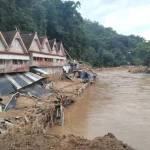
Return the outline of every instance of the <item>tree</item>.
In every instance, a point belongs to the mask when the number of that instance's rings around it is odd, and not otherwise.
[[[103,67],[104,59],[103,61],[104,53],[105,49],[103,48],[99,48],[97,54],[97,62],[95,66],[99,67]]]
[[[84,55],[83,60],[90,63],[92,65],[96,66],[97,64],[97,60],[94,58],[97,58],[97,54],[94,48],[93,47],[89,47],[86,51]]]
[[[94,66],[98,67],[105,66],[116,66],[130,64],[149,64],[149,45],[144,38],[137,36],[133,35],[127,36],[119,34],[111,28],[106,28],[95,21],[91,21],[83,18],[78,10],[80,7],[80,2],[69,1],[57,0],[0,0],[0,31],[4,32],[5,31],[13,30],[18,27],[22,32],[33,32],[37,31],[40,36],[45,36],[45,33],[49,39],[56,39],[63,42],[65,48],[73,58],[78,60],[82,59],[88,61]]]
[[[105,67],[109,66],[113,66],[114,65],[114,61],[115,57],[114,54],[106,50],[104,50],[103,55],[103,63]]]
[[[142,64],[150,67],[150,42],[141,42],[143,43],[139,43],[135,49],[134,52],[135,58],[138,59],[139,58],[141,60]]]

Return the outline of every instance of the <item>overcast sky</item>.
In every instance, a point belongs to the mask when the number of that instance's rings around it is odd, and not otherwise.
[[[142,36],[148,40],[150,40],[150,0],[78,0],[81,4],[81,6],[80,10],[79,10],[84,18],[87,18],[94,21],[98,21],[98,22],[106,27],[111,27],[119,33],[127,35],[133,34]],[[78,1],[77,0],[73,0],[76,1]]]

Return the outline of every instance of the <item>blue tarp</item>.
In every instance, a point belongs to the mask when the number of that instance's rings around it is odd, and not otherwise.
[[[80,78],[83,79],[83,78],[87,78],[89,82],[92,82],[94,79],[94,75],[92,73],[84,72],[80,74]]]
[[[88,73],[88,81],[91,82],[95,79],[94,78],[93,74]]]
[[[82,79],[85,78],[85,74],[87,73],[84,72],[80,74],[80,78]]]

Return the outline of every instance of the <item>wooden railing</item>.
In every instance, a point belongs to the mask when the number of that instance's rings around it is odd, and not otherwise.
[[[34,61],[33,62],[32,66],[44,67],[57,66],[63,66],[67,63],[63,62],[48,62],[44,61],[46,62]]]
[[[14,65],[13,63],[13,65],[1,64],[0,67],[0,73],[16,72],[20,72],[29,71],[29,65],[27,64],[18,64]],[[42,67],[46,67],[59,66],[63,66],[67,63],[63,62],[45,62],[47,61],[43,62],[34,61],[33,64],[35,66]]]
[[[44,61],[33,61],[32,66],[39,66],[40,67],[45,66],[45,65]]]
[[[16,72],[20,72],[29,71],[29,65],[27,64],[22,64],[18,65],[20,64],[13,65],[3,64],[5,65],[0,65],[0,73],[5,73]]]
[[[11,67],[11,71],[14,72],[19,72],[22,71],[20,72],[25,71],[29,71],[29,65],[27,64],[15,64],[17,65],[12,65]]]

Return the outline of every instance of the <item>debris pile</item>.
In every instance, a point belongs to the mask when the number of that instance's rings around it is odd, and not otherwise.
[[[81,79],[83,83],[87,83],[88,82],[93,83],[95,80],[97,75],[94,71],[87,69],[86,70],[78,69],[79,70],[74,70],[72,73],[68,74],[64,74],[61,76],[61,80],[66,80],[64,79],[73,81],[77,78],[80,78]]]
[[[26,140],[27,136],[33,136],[33,138],[37,138],[37,136],[41,137],[44,141],[45,136],[53,136],[47,134],[54,125],[59,125],[64,126],[64,112],[65,108],[75,102],[75,98],[86,88],[89,83],[93,83],[94,79],[96,78],[96,74],[92,71],[88,69],[82,70],[83,69],[78,70],[74,68],[74,70],[68,74],[64,73],[61,77],[57,78],[48,75],[46,75],[46,78],[38,82],[26,87],[22,88],[18,90],[14,93],[5,97],[3,96],[0,100],[0,133],[3,138],[5,144],[6,138],[9,141],[7,138],[7,135],[11,135],[13,137],[14,135],[22,138],[22,141]],[[18,148],[21,149],[23,143],[20,143]],[[37,149],[40,147],[35,147],[32,149]],[[6,148],[3,144],[2,149]],[[13,148],[17,149],[15,144]],[[53,77],[55,80],[51,80]],[[42,146],[45,143],[41,143]],[[5,149],[9,149],[8,147]],[[14,137],[16,139],[18,138]],[[43,149],[43,147],[40,148]],[[1,145],[1,140],[0,143]]]
[[[52,135],[51,132],[51,128],[55,125],[64,125],[64,111],[66,107],[75,102],[75,97],[81,93],[88,85],[94,81],[96,74],[92,71],[88,69],[86,70],[76,70],[69,74],[64,74],[60,79],[55,82],[43,82],[42,87],[50,92],[42,96],[41,87],[38,87],[38,90],[32,88],[28,88],[28,92],[19,91],[9,98],[8,102],[4,104],[2,98],[0,102],[2,110],[8,110],[5,112],[0,113],[0,133],[6,133],[0,135],[0,141],[1,149],[8,150],[14,149],[17,150],[21,149],[26,150],[30,149],[31,150],[35,149],[38,150],[46,150],[50,149],[59,150],[80,150],[78,149],[87,150],[100,150],[98,149],[107,150],[134,150],[129,146],[118,140],[110,133],[103,137],[98,137],[91,141],[81,137],[77,137],[73,135],[64,136]],[[41,97],[37,97],[40,93]]]
[[[30,130],[31,128],[32,132],[34,132],[40,129],[44,131],[45,128],[48,127],[52,126],[54,125],[55,107],[56,106],[50,105],[42,105],[42,107],[40,106],[34,106],[34,107],[22,110],[11,110],[4,114],[5,117],[9,119],[14,126],[12,127],[14,128]],[[10,129],[8,125],[7,127],[7,130]]]
[[[7,131],[7,126],[13,126],[13,124],[9,121],[3,118],[0,118],[0,135],[2,132],[3,134],[6,129]]]
[[[45,128],[54,126],[55,124],[62,125],[64,124],[64,108],[65,108],[69,105],[75,102],[75,100],[73,97],[66,95],[61,95],[60,93],[56,92],[54,93],[50,97],[48,96],[43,96],[43,100],[40,100],[42,101],[36,99],[36,104],[34,103],[35,97],[32,97],[32,100],[30,96],[23,97],[19,94],[21,93],[17,93],[12,96],[11,99],[6,105],[4,109],[4,112],[0,113],[0,118],[4,118],[8,120],[9,120],[9,122],[15,126],[29,128],[34,128],[34,130],[36,130],[40,128],[40,130],[45,130]],[[9,124],[7,124],[4,126],[3,127],[4,122],[2,120],[0,123],[1,126],[0,127],[3,131],[7,130],[7,128]],[[17,102],[22,100],[22,98],[24,103],[21,102],[19,103]],[[30,104],[29,102],[30,100],[31,102]],[[26,100],[27,104],[25,102]],[[17,105],[18,107],[15,106]]]
[[[92,70],[92,66],[91,65],[87,63],[82,61],[78,62],[79,61],[75,61],[69,64],[71,65],[67,66],[66,66],[62,69],[64,69],[64,74],[62,78],[63,80],[66,76],[67,79],[72,80],[75,78],[79,78],[84,80],[85,84],[87,82],[93,83],[93,82],[96,78],[97,74]]]
[[[91,141],[83,138],[84,137],[73,136],[75,135],[61,136],[49,134],[39,133],[33,133],[31,134],[27,132],[24,130],[19,130],[14,132],[12,131],[11,131],[1,136],[0,141],[1,149],[4,150],[13,150],[11,149],[20,150],[45,150],[50,150],[48,149],[57,150],[134,150],[134,149],[120,141],[112,134],[110,133],[106,135],[103,137],[98,137]]]
[[[141,66],[130,66],[129,70],[128,71],[128,72],[133,73],[150,73],[150,68],[149,67]]]
[[[85,82],[88,82],[93,83],[96,78],[97,74],[96,76],[96,72],[95,74],[92,70],[86,70],[88,71],[82,70],[79,76],[80,76],[80,78],[85,80]]]
[[[85,69],[92,69],[92,68],[91,64],[90,64],[86,62],[80,61],[79,64],[79,68],[82,69],[80,68]]]

